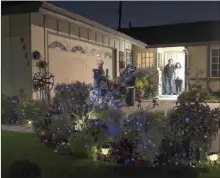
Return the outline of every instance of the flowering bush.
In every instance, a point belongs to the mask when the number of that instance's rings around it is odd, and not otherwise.
[[[3,123],[15,123],[26,124],[29,122],[27,121],[32,121],[34,123],[39,121],[42,120],[42,116],[45,111],[46,111],[47,107],[46,103],[43,101],[34,100],[30,99],[24,94],[23,90],[20,90],[20,94],[19,95],[15,97],[11,97],[2,95],[2,107]],[[37,123],[36,124],[37,127]]]
[[[158,153],[160,144],[163,136],[163,130],[161,124],[156,119],[152,119],[148,116],[146,111],[140,111],[132,114],[128,116],[124,113],[110,108],[104,111],[98,119],[93,118],[93,119],[88,118],[84,120],[84,129],[75,134],[72,138],[70,142],[72,152],[97,159],[98,160],[103,160],[112,162],[116,162],[122,164],[145,164],[152,165],[154,162],[154,156]],[[110,151],[106,156],[102,154],[102,148],[108,144]]]
[[[54,106],[57,110],[57,112],[63,112],[67,113],[76,119],[80,119],[83,117],[84,107],[89,96],[89,90],[90,86],[80,82],[74,82],[76,83],[66,84],[58,84],[55,88],[55,96],[53,99]]]
[[[194,164],[198,161],[206,159],[207,153],[209,151],[210,147],[213,137],[220,127],[220,108],[212,110],[205,102],[203,98],[199,95],[191,95],[194,97],[189,97],[190,93],[185,93],[180,96],[178,100],[177,105],[170,114],[168,120],[168,126],[166,132],[166,136],[163,141],[161,148],[161,153],[159,157],[159,162],[169,164],[167,163],[189,165]]]

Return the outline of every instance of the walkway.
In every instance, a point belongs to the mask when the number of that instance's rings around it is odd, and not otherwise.
[[[3,130],[10,131],[18,132],[29,133],[33,133],[34,131],[32,128],[23,126],[15,125],[1,125],[1,129]]]
[[[176,106],[176,101],[158,101],[158,106],[157,106],[153,109],[149,111],[155,111],[160,110],[158,111],[163,111],[167,112],[168,111],[174,107]],[[141,105],[143,109],[147,108],[148,107],[152,107],[153,105],[152,100],[145,100],[143,101],[142,101]],[[135,106],[129,107],[124,107],[122,110],[126,112],[133,112],[138,110],[137,104],[139,103],[135,103]],[[210,107],[211,109],[218,108],[220,107],[220,103],[207,103]]]

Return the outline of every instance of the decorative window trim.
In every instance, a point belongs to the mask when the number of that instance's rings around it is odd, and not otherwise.
[[[57,48],[63,51],[67,51],[67,49],[61,42],[55,41],[51,43],[48,45],[48,48],[55,49]]]
[[[216,46],[211,46],[210,49],[209,53],[210,51],[210,77],[213,78],[220,78],[220,45],[214,45]],[[217,52],[218,54],[214,56],[213,56],[213,50],[217,50],[219,52]],[[213,76],[213,74],[211,74],[215,71],[217,72],[217,76]],[[213,70],[213,64],[218,66],[217,67],[217,68]],[[213,61],[213,59],[214,57],[217,58],[217,61]]]
[[[104,55],[105,58],[112,58],[112,56],[109,52],[105,52]]]
[[[77,46],[73,46],[71,50],[71,52],[78,53],[86,54],[85,53],[85,49],[84,51],[83,47],[76,45]]]
[[[97,57],[101,57],[101,52],[95,49],[92,49],[90,52],[90,54]]]

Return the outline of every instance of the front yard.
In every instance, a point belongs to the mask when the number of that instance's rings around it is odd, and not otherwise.
[[[144,167],[120,166],[119,165],[96,162],[86,159],[80,159],[72,157],[66,156],[62,156],[56,153],[49,148],[40,143],[38,139],[35,134],[29,133],[21,133],[6,131],[2,131],[2,177],[7,178],[8,173],[10,165],[16,160],[27,159],[36,164],[40,167],[42,174],[42,178],[51,178],[49,177],[58,178],[71,178],[75,177],[92,178],[100,178],[104,177],[106,178],[110,177],[119,178],[131,178],[135,177],[140,178],[151,177],[155,178],[160,177],[159,175],[151,176],[148,168]],[[212,169],[212,171],[207,173],[203,173],[198,177],[205,178],[220,178],[220,169]],[[176,175],[177,178],[181,175]],[[180,176],[184,177],[185,175]]]

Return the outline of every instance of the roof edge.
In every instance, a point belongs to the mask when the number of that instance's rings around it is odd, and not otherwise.
[[[192,46],[205,45],[216,44],[220,44],[220,41],[211,41],[207,42],[198,42],[186,43],[182,43],[168,44],[162,44],[152,45],[148,45],[147,49],[148,48],[159,48],[170,47],[185,46]]]
[[[126,39],[133,42],[142,47],[147,47],[147,44],[141,41],[131,37],[123,33],[113,29],[109,27],[107,27],[96,22],[92,20],[87,19],[87,18],[80,15],[74,13],[68,10],[52,4],[52,3],[47,2],[43,2],[41,6],[41,8],[54,12],[67,17],[71,19],[76,20],[80,22],[84,23],[92,27],[94,27],[100,29],[109,33]]]
[[[116,30],[120,32],[121,29],[121,31],[125,30],[138,29],[148,29],[153,28],[168,27],[172,27],[176,26],[189,25],[193,24],[193,25],[197,24],[208,23],[219,23],[220,21],[220,19],[216,20],[212,20],[198,21],[192,21],[188,22],[174,23],[170,24],[158,25],[146,26],[136,27],[128,28],[130,27],[118,29]]]

